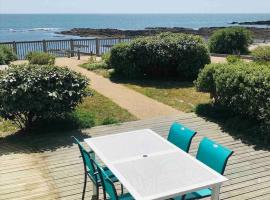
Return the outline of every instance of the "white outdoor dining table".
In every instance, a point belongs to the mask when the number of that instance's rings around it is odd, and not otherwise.
[[[86,139],[85,141],[95,153],[113,173],[136,200],[143,200],[166,199],[174,197],[205,188],[212,188],[212,200],[218,200],[221,183],[225,182],[227,179],[202,163],[197,160],[193,157],[172,144],[150,129],[140,130]]]

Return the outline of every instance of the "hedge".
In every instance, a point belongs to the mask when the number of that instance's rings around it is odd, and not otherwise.
[[[28,60],[30,64],[45,65],[54,65],[55,61],[55,56],[49,54],[44,52],[31,52],[26,55],[26,59]]]
[[[13,61],[17,59],[17,57],[9,47],[2,45],[0,47],[0,65],[5,65],[9,64],[12,60]]]
[[[133,40],[130,44],[122,43],[117,45],[112,48],[109,62],[111,67],[115,69],[115,73],[130,78],[135,78],[144,76],[158,78],[177,77],[181,79],[194,80],[197,76],[200,69],[210,62],[210,56],[205,42],[201,37],[187,34],[167,33],[163,33],[155,36],[143,37]]]
[[[214,32],[211,36],[209,40],[209,48],[212,53],[229,54],[245,54],[249,52],[248,47],[252,42],[252,36],[250,31],[245,28],[239,27],[230,27],[228,28],[220,29]]]
[[[270,62],[270,46],[259,46],[252,51],[252,55],[255,61],[260,62]]]
[[[55,66],[23,65],[11,65],[9,68],[0,74],[0,117],[11,120],[21,128],[28,128],[32,127],[33,123],[37,121],[63,115],[74,110],[77,105],[81,102],[83,97],[87,96],[87,90],[86,90],[88,83],[87,79],[76,73],[71,71],[66,68],[54,67]]]
[[[249,117],[249,118],[258,120],[268,127],[268,134],[270,129],[270,66],[266,65],[262,65],[255,63],[237,62],[239,63],[227,64],[211,64],[206,66],[199,74],[198,78],[195,82],[197,90],[204,92],[210,92],[216,103],[230,109],[232,111],[237,114]]]

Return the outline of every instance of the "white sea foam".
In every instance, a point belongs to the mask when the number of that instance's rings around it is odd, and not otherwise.
[[[42,31],[51,32],[58,31],[61,29],[59,28],[33,28],[29,29],[10,29],[7,31],[12,32],[27,32]]]

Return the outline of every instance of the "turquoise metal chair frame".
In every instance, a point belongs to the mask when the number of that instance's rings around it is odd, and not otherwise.
[[[200,143],[196,157],[197,159],[211,168],[217,172],[223,175],[229,158],[233,155],[233,151],[205,137]],[[182,197],[182,200],[190,200],[199,199],[211,196],[212,194],[212,189],[208,188],[206,189],[205,189],[190,193]]]
[[[87,175],[93,183],[94,184],[95,184],[96,188],[97,200],[99,197],[99,188],[101,185],[100,181],[98,180],[97,173],[95,170],[95,168],[92,163],[91,160],[91,153],[93,158],[94,157],[94,153],[93,151],[87,152],[81,144],[78,139],[73,136],[72,137],[78,146],[80,151],[84,166],[84,184],[83,188],[82,199],[84,199],[85,195],[86,188],[87,182]]]
[[[123,187],[121,183],[121,196],[119,197],[117,193],[116,189],[112,180],[107,175],[103,169],[92,159],[91,160],[91,161],[95,167],[98,172],[98,174],[100,178],[103,189],[104,199],[105,200],[107,199],[107,193],[110,197],[110,200],[134,200],[134,199],[129,193],[123,194]]]
[[[175,145],[181,149],[186,152],[189,152],[190,146],[193,138],[196,134],[197,132],[190,129],[176,122],[175,122],[171,125],[167,140]]]
[[[89,177],[92,182],[95,186],[96,192],[96,198],[99,199],[99,189],[102,185],[101,180],[101,178],[98,173],[97,169],[91,160],[95,160],[95,155],[93,151],[91,151],[87,152],[83,146],[81,144],[78,139],[73,136],[72,137],[78,146],[83,160],[84,168],[84,182],[82,198],[83,200],[85,196],[86,187],[87,183],[87,176]],[[102,167],[108,177],[110,177],[113,182],[118,182],[118,180],[107,167]],[[121,183],[121,188],[123,194],[123,187]]]

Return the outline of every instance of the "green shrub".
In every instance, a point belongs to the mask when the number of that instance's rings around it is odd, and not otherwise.
[[[252,55],[255,61],[260,62],[270,62],[270,46],[260,46],[258,47],[252,51]]]
[[[229,54],[244,54],[248,53],[248,46],[252,43],[252,39],[251,32],[245,28],[239,27],[230,27],[228,28],[220,29],[214,32],[212,36],[210,37],[209,44],[210,51],[214,53]]]
[[[45,65],[54,65],[55,61],[55,56],[49,54],[44,52],[31,52],[26,55],[26,59],[28,60],[30,64]]]
[[[102,122],[102,125],[107,125],[112,124],[119,123],[119,120],[113,117],[109,117],[105,118]]]
[[[241,62],[242,61],[240,56],[236,55],[230,55],[226,57],[226,61],[229,63],[234,63]]]
[[[108,65],[104,62],[100,62],[96,63],[87,63],[82,65],[83,67],[87,69],[93,71],[91,70],[103,69],[107,69],[108,67]]]
[[[55,66],[23,65],[12,65],[0,75],[0,116],[6,119],[12,120],[15,123],[21,128],[31,128],[34,122],[53,117],[61,116],[66,113],[73,111],[77,105],[81,102],[83,97],[87,95],[87,90],[86,90],[88,83],[87,79],[76,73],[71,71],[66,68],[54,67]]]
[[[110,64],[110,52],[105,52],[107,53],[102,54],[102,59],[107,65],[108,67]]]
[[[208,65],[201,71],[195,84],[197,89],[204,92],[210,92],[214,98],[216,104],[223,106],[229,109],[235,113],[241,115],[246,116],[252,119],[256,119],[269,127],[270,121],[270,67],[266,65],[260,65],[255,63],[251,63],[239,62],[240,63],[228,64],[212,64]]]
[[[139,72],[135,72],[138,70],[134,67],[133,61],[131,57],[131,48],[130,44],[126,43],[119,43],[112,47],[111,52],[111,54],[109,62],[112,68],[114,68],[116,74],[120,75],[124,75],[128,77],[133,77],[140,73]]]
[[[97,57],[95,56],[90,56],[88,59],[87,63],[92,64],[93,63],[97,63]]]
[[[210,62],[210,57],[206,45],[201,37],[192,35],[185,34],[163,33],[155,36],[137,38],[130,43],[131,44],[123,43],[119,44],[113,47],[111,51],[110,62],[111,67],[115,69],[115,73],[130,78],[142,77],[144,76],[158,78],[178,77],[184,79],[195,80],[200,69]]]
[[[12,50],[12,49],[9,48],[9,47],[2,45],[0,47],[0,65],[4,65],[8,64],[12,61],[16,60],[17,58],[17,57]]]

